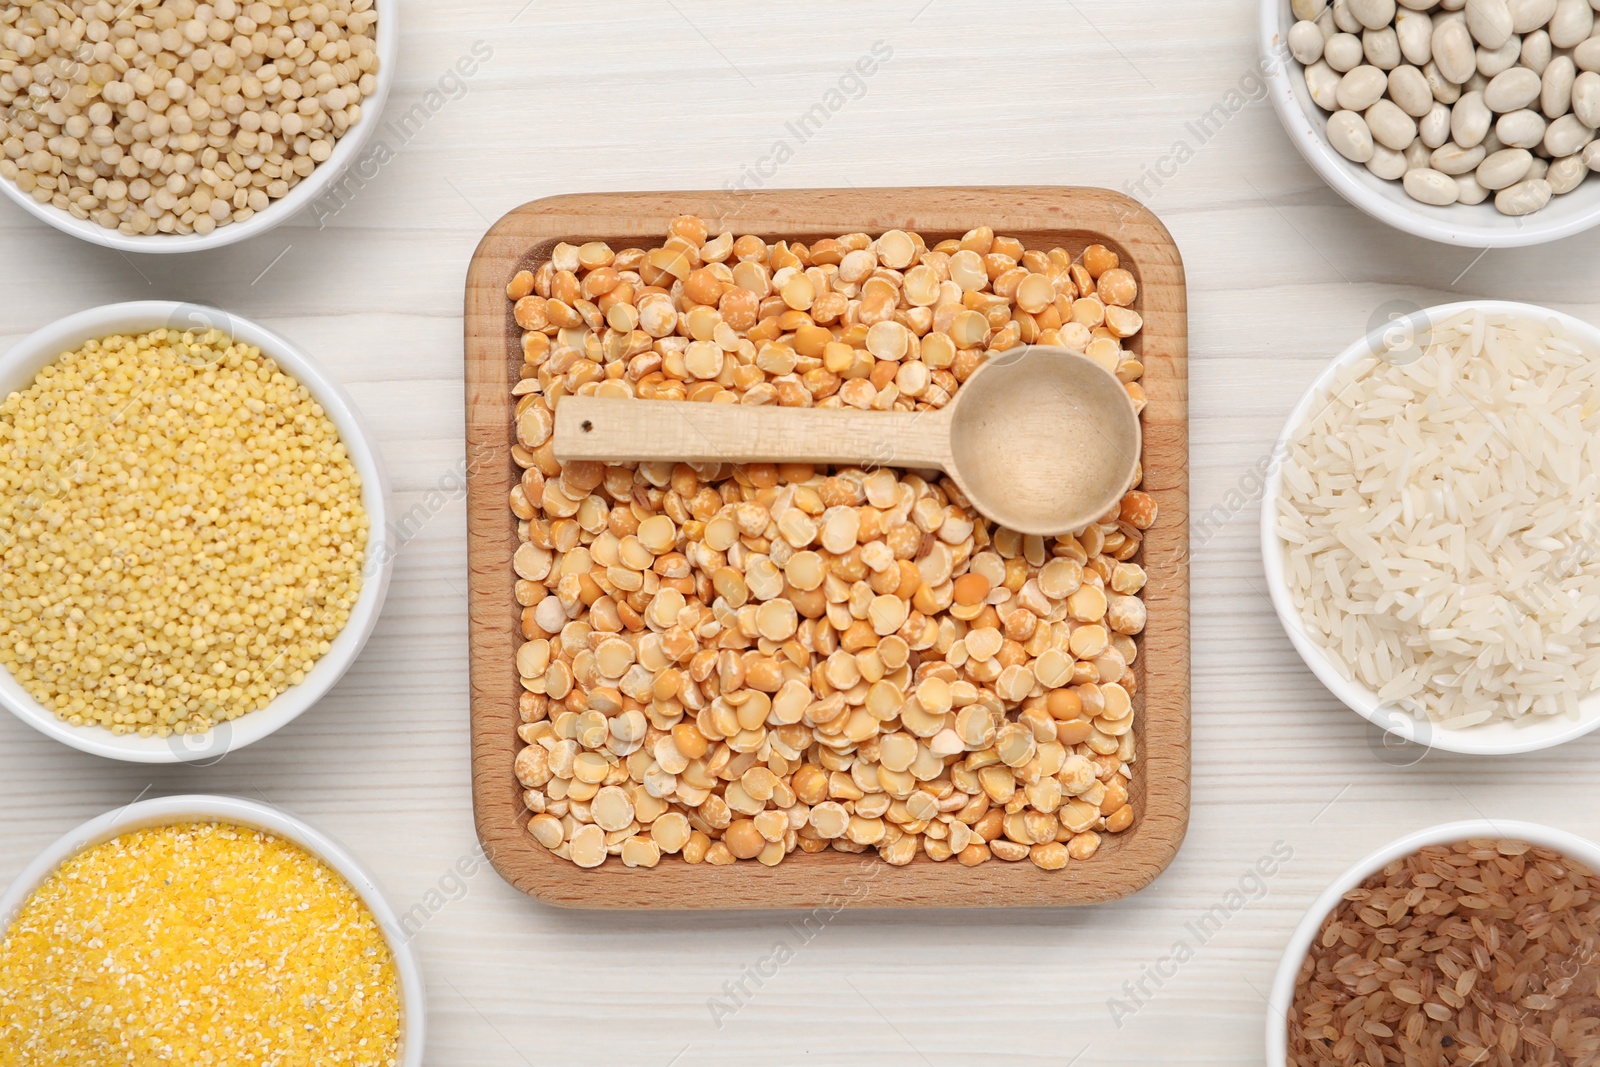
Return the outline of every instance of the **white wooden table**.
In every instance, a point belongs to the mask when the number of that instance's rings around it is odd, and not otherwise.
[[[1249,1063],[1261,1057],[1266,991],[1288,932],[1317,892],[1349,863],[1408,829],[1477,814],[1539,820],[1600,837],[1592,774],[1600,737],[1531,759],[1479,760],[1438,754],[1400,768],[1298,662],[1267,604],[1257,547],[1254,468],[1305,385],[1393,299],[1426,305],[1475,295],[1540,302],[1599,321],[1600,231],[1543,248],[1478,254],[1393,233],[1337,199],[1295,154],[1253,80],[1255,5],[1244,0],[1130,4],[911,0],[773,7],[680,0],[595,4],[573,0],[405,0],[401,72],[386,120],[423,103],[394,159],[321,229],[310,215],[243,246],[189,258],[128,257],[76,243],[0,203],[0,348],[59,316],[102,302],[162,296],[219,304],[292,336],[345,383],[380,437],[402,512],[421,502],[433,516],[401,554],[384,618],[361,661],[321,705],[285,731],[210,768],[148,769],[81,756],[0,715],[0,882],[71,826],[138,796],[214,790],[264,798],[307,817],[357,847],[403,910],[423,901],[433,914],[417,937],[431,1003],[428,1063],[441,1065],[826,1063],[887,1065]],[[568,191],[724,187],[748,171],[751,187],[1038,183],[1137,186],[1175,234],[1190,271],[1193,515],[1222,506],[1229,518],[1194,543],[1194,805],[1188,840],[1175,865],[1147,891],[1115,905],[1059,912],[847,913],[805,941],[784,915],[620,915],[558,912],[521,897],[486,868],[459,882],[449,872],[474,850],[468,783],[465,561],[460,309],[466,261],[491,220],[525,200]],[[733,1011],[727,990],[783,942],[794,955]],[[1252,899],[1201,941],[1186,927],[1242,886]],[[838,88],[846,102],[802,143],[787,126]],[[1233,92],[1240,107],[1201,145],[1187,126]],[[879,41],[893,52],[861,89],[841,77]],[[1249,873],[1277,845],[1293,857],[1257,884]],[[493,52],[469,80],[448,74],[475,47]],[[1194,952],[1180,967],[1163,963],[1182,938]],[[1180,140],[1194,157],[1173,166]]]

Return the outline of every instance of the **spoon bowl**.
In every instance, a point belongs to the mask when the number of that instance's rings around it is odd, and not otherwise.
[[[945,471],[981,515],[1018,533],[1055,536],[1080,530],[1111,510],[1134,482],[1142,443],[1138,418],[1125,388],[1112,373],[1084,355],[1061,348],[1026,346],[1006,351],[982,364],[945,408],[917,413],[649,401],[621,397],[567,396],[556,406],[554,435],[558,461],[743,463],[790,462]]]
[[[950,407],[951,464],[944,468],[979,512],[1008,528],[1024,534],[1056,535],[1082,528],[1112,509],[1131,486],[1142,444],[1138,418],[1121,383],[1096,362],[1066,350],[1035,347],[1009,351],[989,361],[961,387]]]

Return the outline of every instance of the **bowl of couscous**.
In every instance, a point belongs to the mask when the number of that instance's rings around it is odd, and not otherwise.
[[[14,1067],[87,1067],[108,1062],[270,1062],[290,1067],[343,1063],[355,1067],[421,1067],[424,1052],[425,992],[410,940],[414,931],[398,917],[365,867],[337,841],[275,807],[226,796],[179,796],[138,802],[89,821],[51,844],[0,896],[0,1043]],[[130,981],[142,989],[135,997],[125,989]]]
[[[108,306],[70,316],[29,336],[0,358],[0,668],[0,703],[28,724],[71,747],[106,757],[145,763],[213,761],[284,726],[321,698],[353,663],[377,622],[393,563],[387,483],[381,458],[354,406],[331,378],[288,341],[245,319],[199,305],[152,301]]]
[[[176,3],[103,5],[74,0],[39,15],[37,5],[0,5],[0,49],[25,58],[33,80],[0,91],[0,195],[56,229],[88,242],[126,252],[171,254],[215,249],[257,236],[310,208],[320,227],[339,214],[392,155],[378,122],[394,82],[399,40],[399,4],[374,0],[226,0],[213,4]],[[473,71],[486,54],[476,45],[457,70]]]

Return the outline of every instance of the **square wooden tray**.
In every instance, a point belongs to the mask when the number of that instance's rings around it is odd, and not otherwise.
[[[488,859],[507,882],[547,903],[569,907],[655,909],[1036,906],[1089,904],[1123,897],[1145,887],[1173,860],[1187,828],[1189,796],[1189,635],[1186,296],[1180,253],[1160,221],[1134,201],[1108,190],[1066,187],[993,187],[596,194],[551,197],[524,205],[499,220],[481,241],[469,268],[465,305],[472,765],[475,826]],[[892,867],[871,854],[795,854],[776,867],[690,865],[671,855],[654,869],[629,869],[614,861],[587,871],[553,856],[527,834],[520,787],[513,777],[519,684],[513,661],[521,637],[511,561],[516,545],[515,522],[506,501],[518,474],[510,457],[512,386],[521,362],[520,338],[504,288],[513,275],[546,259],[555,243],[606,240],[615,247],[654,247],[663,240],[671,218],[685,213],[704,216],[720,232],[805,240],[896,228],[915,229],[933,242],[985,224],[1034,248],[1064,247],[1074,255],[1095,241],[1114,249],[1139,282],[1144,329],[1131,346],[1144,363],[1144,488],[1159,500],[1159,519],[1145,539],[1141,561],[1152,577],[1145,595],[1149,618],[1135,665],[1140,752],[1130,791],[1137,821],[1124,835],[1108,835],[1097,856],[1056,873],[994,859],[973,869],[920,856],[907,867]]]

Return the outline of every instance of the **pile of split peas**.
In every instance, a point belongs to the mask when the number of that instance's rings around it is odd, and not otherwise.
[[[1141,331],[1136,279],[1108,248],[1032,250],[985,227],[931,246],[916,232],[856,233],[806,244],[711,232],[701,219],[681,216],[654,249],[558,244],[547,262],[510,280],[507,294],[524,337],[512,450],[523,476],[509,498],[521,541],[513,559],[522,618],[519,778],[534,838],[563,858],[589,868],[617,855],[628,866],[653,866],[669,853],[693,863],[780,862],[793,851],[874,851],[887,862],[1023,860],[1057,871],[1133,825],[1134,703],[1146,573],[1135,559],[1157,512],[1152,496],[1135,489],[1111,512],[1073,535],[1047,539],[992,526],[937,472],[817,468],[807,464],[560,464],[552,452],[553,409],[569,393],[719,403],[920,412],[943,407],[986,358],[1021,344],[1065,345],[1101,363],[1143,408],[1142,363],[1125,345]]]

